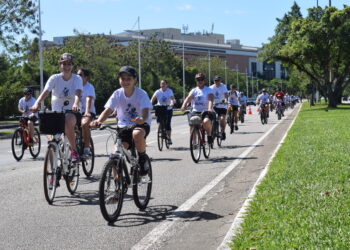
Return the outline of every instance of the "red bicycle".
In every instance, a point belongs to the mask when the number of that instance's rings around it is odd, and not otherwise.
[[[28,148],[33,158],[35,158],[39,155],[41,146],[41,143],[40,134],[37,128],[34,128],[33,142],[31,144],[30,139],[30,133],[29,128],[27,124],[27,119],[23,117],[20,117],[19,123],[19,127],[15,130],[13,135],[11,144],[12,146],[12,151],[14,158],[18,161],[20,161],[24,155],[24,151]]]

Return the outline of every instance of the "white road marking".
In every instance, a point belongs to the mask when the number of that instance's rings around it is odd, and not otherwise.
[[[179,217],[171,217],[178,213],[183,213],[187,211],[203,197],[213,188],[221,181],[233,170],[239,165],[241,161],[275,129],[283,120],[280,120],[274,125],[252,145],[247,148],[243,153],[238,156],[238,159],[235,160],[227,167],[214,179],[208,184],[190,198],[171,214],[169,216],[172,220],[162,222],[151,231],[143,238],[136,244],[132,248],[133,250],[146,249],[151,249],[155,248],[155,244],[160,241],[160,239],[167,230],[176,222],[181,218]]]
[[[289,127],[286,131],[282,139],[274,151],[267,164],[263,170],[258,178],[244,203],[239,211],[236,216],[229,230],[224,239],[220,245],[217,249],[217,250],[221,250],[232,249],[228,247],[228,245],[232,240],[234,236],[238,233],[238,229],[239,229],[244,219],[244,215],[246,214],[248,208],[256,193],[256,188],[261,182],[267,173],[270,165],[276,154],[287,136],[288,133],[290,129],[294,123],[297,116],[298,115],[296,115],[293,120]],[[300,104],[298,112],[300,111],[301,106]]]

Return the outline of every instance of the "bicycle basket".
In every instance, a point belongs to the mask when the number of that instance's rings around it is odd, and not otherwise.
[[[189,119],[189,125],[194,126],[200,125],[202,121],[202,120],[200,116],[195,115],[193,116]]]
[[[64,133],[65,123],[65,113],[61,112],[54,112],[51,111],[47,112],[39,112],[39,129],[41,134],[48,134],[53,135],[59,133]]]

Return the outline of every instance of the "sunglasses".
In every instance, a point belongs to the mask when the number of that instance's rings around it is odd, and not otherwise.
[[[66,66],[72,66],[74,64],[70,63],[61,63],[61,65]]]
[[[196,78],[197,81],[204,81],[205,78]]]

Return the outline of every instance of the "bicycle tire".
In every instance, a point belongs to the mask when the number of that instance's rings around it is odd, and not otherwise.
[[[166,130],[165,129],[163,134],[165,139],[164,138],[166,148],[169,149],[170,147],[170,145],[168,139]]]
[[[23,131],[21,128],[17,128],[13,134],[11,143],[12,153],[14,157],[17,161],[20,161],[22,158],[24,154],[24,140],[22,132]]]
[[[37,128],[34,128],[33,145],[29,147],[30,154],[31,154],[33,158],[35,158],[40,154],[41,146],[41,142],[40,133]],[[34,149],[37,148],[37,151]]]
[[[93,171],[94,167],[95,158],[94,149],[94,144],[92,139],[90,136],[90,147],[91,157],[87,159],[82,159],[82,167],[83,171],[86,176],[86,177],[90,177]]]
[[[262,124],[264,125],[265,120],[264,116],[264,112],[262,111],[261,110],[260,119]]]
[[[191,156],[194,162],[197,163],[198,163],[199,160],[201,155],[201,145],[200,140],[201,142],[201,136],[199,130],[199,128],[195,127],[194,127],[191,132],[190,139],[190,148]]]
[[[109,159],[105,164],[102,170],[101,178],[99,184],[99,200],[100,210],[105,220],[111,223],[115,222],[118,218],[120,214],[122,208],[124,195],[123,175],[122,164],[120,160],[115,160]],[[113,174],[113,168],[114,172],[118,174],[118,178],[115,178]],[[110,210],[106,205],[112,205]],[[114,183],[114,188],[112,187]]]
[[[58,171],[57,156],[55,156],[56,153],[53,146],[49,145],[47,149],[47,151],[45,155],[43,173],[43,180],[44,192],[45,198],[49,204],[52,204],[55,197],[56,189],[57,177]],[[50,190],[50,183],[52,184],[52,188]]]
[[[64,175],[64,180],[65,178],[67,188],[70,193],[70,194],[74,194],[76,192],[79,182],[79,165],[80,163],[73,164],[70,162],[68,167],[69,169],[69,173]],[[68,149],[68,155],[71,155],[70,148],[69,146]]]
[[[152,176],[152,169],[151,162],[148,156],[146,154],[146,160],[145,164],[148,164],[148,174],[145,176],[140,176],[138,171],[139,167],[138,165],[138,167],[134,169],[133,178],[133,197],[135,204],[138,208],[142,210],[146,208],[149,202],[151,197],[152,185],[153,181]],[[141,187],[142,187],[146,190],[141,191]]]
[[[108,137],[106,141],[106,155],[109,156],[113,151],[114,146],[115,144],[115,134],[113,133],[111,133]],[[110,150],[111,148],[112,150]]]
[[[162,123],[160,122],[158,126],[157,137],[158,147],[159,151],[162,151],[163,147],[163,137],[162,132],[163,134],[162,127]]]
[[[213,142],[210,146],[213,150],[214,144],[214,142],[218,135],[218,128],[217,121],[216,119],[213,123],[212,132],[212,138]]]
[[[218,135],[216,139],[218,140],[216,140],[219,148],[220,146],[221,148],[222,142],[222,132],[219,136]]]
[[[205,138],[206,138],[206,134],[203,130],[202,134],[203,132],[202,136],[204,137],[204,143],[202,145],[203,152],[204,156],[206,159],[209,158],[211,149],[212,147]]]

